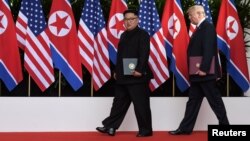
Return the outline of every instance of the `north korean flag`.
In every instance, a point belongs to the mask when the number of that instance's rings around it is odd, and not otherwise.
[[[123,0],[112,0],[111,8],[109,16],[107,31],[107,34],[109,46],[109,52],[110,60],[114,63],[112,64],[116,64],[116,59],[118,44],[120,37],[120,36],[124,31],[125,29],[123,19],[123,12],[127,9],[127,5],[125,1]]]
[[[243,34],[243,32],[237,12],[237,10],[235,6],[234,0],[222,0],[216,28],[217,32],[218,47],[223,53],[226,56],[227,60],[227,70],[229,74],[238,85],[244,92],[248,90],[249,88],[249,77],[247,64],[245,46]]]
[[[56,68],[58,68],[62,73],[74,90],[78,90],[83,84],[82,77],[82,73],[79,50],[79,46],[78,42],[77,33],[74,16],[72,11],[71,6],[68,0],[62,0],[58,1],[54,0],[52,4],[51,10],[49,16],[48,25],[49,29],[48,27],[47,33],[50,39],[51,43],[50,42],[52,55],[53,62]]]
[[[165,40],[165,46],[167,51],[167,55],[170,60],[170,69],[173,73],[176,78],[176,82],[178,87],[181,91],[185,91],[189,86],[188,76],[187,55],[187,48],[189,40],[189,38],[183,13],[180,0],[168,0],[165,5],[165,6],[162,19],[162,24],[163,32]]]
[[[23,78],[22,73],[20,57],[17,41],[16,34],[15,26],[9,6],[9,1],[7,0],[1,0],[0,3],[0,78],[8,89],[10,91],[14,89]]]

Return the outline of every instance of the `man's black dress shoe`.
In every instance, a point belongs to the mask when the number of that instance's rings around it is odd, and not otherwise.
[[[190,132],[184,131],[180,129],[176,129],[178,130],[170,131],[169,130],[169,134],[174,135],[188,135],[192,133]]]
[[[116,131],[117,130],[113,128],[109,128],[107,131],[108,135],[113,136],[115,135]]]
[[[102,133],[106,133],[111,136],[114,136],[116,132],[116,129],[112,128],[101,127],[97,127],[96,130]]]
[[[136,137],[148,137],[153,135],[152,131],[151,133],[144,134],[140,133],[137,134]]]
[[[102,133],[107,133],[107,128],[103,127],[97,127],[96,130]]]

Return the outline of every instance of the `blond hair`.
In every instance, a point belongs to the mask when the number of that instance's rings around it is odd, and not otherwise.
[[[201,5],[196,5],[189,7],[189,9],[187,10],[187,14],[193,14],[191,13],[195,12],[200,15],[203,14],[205,18],[205,15],[206,17],[204,7]]]

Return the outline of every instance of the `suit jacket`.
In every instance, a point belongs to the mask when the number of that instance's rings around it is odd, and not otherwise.
[[[117,63],[115,67],[116,78],[117,80],[116,82],[119,84],[143,83],[148,82],[152,77],[152,73],[148,65],[148,61],[150,49],[150,37],[148,33],[138,27],[136,27],[136,28],[130,31],[126,31],[121,35],[120,40],[118,45],[117,58]],[[135,70],[143,74],[142,77],[137,77],[126,75],[123,74],[123,58],[137,58],[138,60]]]
[[[200,65],[200,70],[206,72],[207,74],[206,76],[190,75],[190,81],[204,81],[208,80],[215,79],[221,75],[218,58],[217,51],[217,36],[216,31],[213,25],[207,21],[203,21],[193,34],[190,39],[188,47],[187,56],[188,57],[187,60],[188,60],[190,56],[201,56],[203,57],[202,61]],[[215,74],[208,74],[213,56],[215,56]]]

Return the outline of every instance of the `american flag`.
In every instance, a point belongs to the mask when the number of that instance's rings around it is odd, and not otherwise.
[[[163,33],[161,25],[160,20],[156,7],[154,0],[142,0],[140,4],[139,16],[140,22],[139,20],[139,25],[140,27],[148,32],[150,36],[150,49],[149,64],[154,75],[154,80],[153,78],[150,82],[150,88],[152,91],[159,87],[162,84],[169,78],[169,71],[167,67],[168,64],[166,55],[166,51],[164,46],[164,42]]]
[[[110,73],[110,67],[107,37],[107,32],[105,27],[105,23],[104,19],[103,14],[99,0],[85,0],[85,3],[83,8],[79,25],[78,36],[80,43],[80,53],[82,58],[82,62],[88,70],[92,75],[94,89],[97,90],[103,86],[110,78],[111,74]]]
[[[14,21],[13,22],[11,11],[9,5],[9,1],[7,0],[1,0],[0,3],[0,54],[0,78],[8,89],[10,91],[14,89],[23,78],[22,73],[20,56],[17,42],[15,26]]]
[[[213,22],[211,14],[210,9],[208,2],[208,0],[195,0],[195,4],[200,5],[202,5],[204,8],[206,16],[206,18],[210,23],[214,23]],[[190,37],[195,30],[196,26],[192,24],[190,24],[189,35]]]
[[[189,36],[188,35],[185,21],[183,12],[182,11],[181,4],[180,0],[168,0],[165,5],[164,11],[163,13],[162,22],[163,34],[165,38],[166,43],[165,41],[166,48],[168,55],[167,55],[170,59],[170,69],[173,73],[176,79],[176,83],[178,87],[181,91],[185,91],[189,86],[190,85],[188,79],[189,75],[188,75],[187,54],[187,48],[189,40]]]
[[[226,57],[227,61],[227,71],[232,78],[241,89],[245,92],[249,89],[250,83],[249,78],[249,74],[245,49],[245,45],[244,41],[243,30],[241,26],[239,18],[236,7],[235,8],[234,0],[222,0],[216,29],[217,33],[217,40],[218,46],[219,48]]]
[[[46,23],[42,7],[40,0],[22,0],[21,6],[16,24],[17,32],[17,38],[20,46],[24,51],[24,65],[26,69],[35,82],[39,87],[43,91],[49,87],[54,81],[54,76],[53,67],[50,49],[49,43],[49,39],[45,31],[47,27],[47,23]]]

